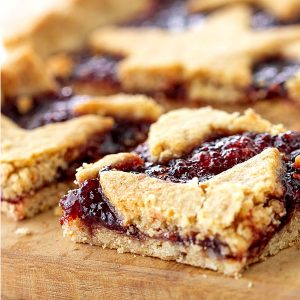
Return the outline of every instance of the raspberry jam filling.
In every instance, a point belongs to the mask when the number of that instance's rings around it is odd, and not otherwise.
[[[296,132],[289,132],[272,136],[266,133],[260,133],[246,132],[246,133],[222,137],[203,143],[200,147],[196,148],[189,154],[180,158],[175,158],[164,164],[160,164],[151,162],[147,144],[143,144],[137,147],[135,152],[142,157],[145,162],[143,166],[131,171],[135,172],[142,173],[168,181],[184,183],[196,177],[199,182],[207,180],[218,174],[231,168],[236,165],[249,159],[260,153],[265,149],[273,146],[288,157],[300,148],[300,133]]]
[[[109,202],[103,193],[101,188],[99,184],[99,180],[97,178],[95,179],[86,180],[79,189],[72,190],[65,196],[60,200],[60,204],[64,211],[64,215],[61,219],[61,224],[63,224],[65,220],[72,220],[78,218],[80,218],[89,228],[95,224],[114,230],[120,231],[122,232],[127,230],[121,225],[121,220],[117,216],[114,211],[113,207],[110,206]]]
[[[190,13],[187,9],[187,1],[183,0],[159,0],[155,1],[151,10],[142,16],[135,20],[128,23],[122,24],[123,26],[142,27],[154,27],[166,29],[172,31],[181,31],[185,29],[194,27],[199,25],[205,21],[206,14],[202,13]]]
[[[252,73],[252,86],[248,92],[248,96],[250,101],[254,101],[262,99],[270,99],[278,97],[287,97],[287,91],[284,84],[299,71],[300,67],[300,63],[293,61],[285,60],[279,57],[273,57],[257,63],[253,68]]]
[[[17,108],[14,104],[10,106],[13,101],[7,101],[7,105],[3,106],[2,112],[17,123],[20,127],[27,129],[32,129],[49,124],[69,120],[77,116],[73,109],[74,105],[90,98],[87,96],[72,95],[70,88],[64,88],[61,94],[49,94],[41,95],[33,99],[32,109],[25,114],[19,113]],[[104,155],[131,150],[146,139],[151,122],[146,120],[135,122],[131,120],[116,120],[115,124],[110,132],[106,134],[104,139],[96,146],[100,149],[96,152],[102,153],[96,157],[98,159]]]
[[[67,85],[73,82],[84,84],[89,84],[96,85],[101,88],[111,91],[117,91],[121,89],[121,86],[118,78],[117,71],[117,65],[122,58],[117,56],[107,55],[101,55],[93,54],[86,50],[72,55],[72,59],[74,63],[74,66],[70,75],[66,78],[57,78],[59,82],[63,85]]]
[[[146,120],[137,122],[130,120],[125,120],[115,120],[115,124],[110,131],[106,133],[96,134],[89,139],[88,142],[79,149],[75,149],[79,153],[76,159],[70,162],[67,169],[58,170],[57,182],[68,179],[73,179],[77,168],[81,166],[83,162],[93,162],[108,154],[131,151],[138,145],[146,140],[151,122]],[[47,94],[41,95],[33,99],[32,108],[29,112],[22,115],[12,101],[7,101],[3,107],[2,112],[17,123],[21,127],[27,129],[33,129],[48,124],[65,121],[73,118],[77,116],[72,109],[74,104],[88,99],[88,96],[74,96],[64,91],[61,95]],[[23,195],[15,199],[4,199],[2,196],[1,201],[13,203],[18,203],[28,195]],[[70,157],[74,156],[72,151],[66,157]]]
[[[251,22],[252,27],[256,29],[263,29],[278,26],[286,26],[290,25],[299,24],[300,22],[300,17],[298,16],[289,20],[280,20],[265,11],[258,9],[259,8],[254,8],[253,10]]]
[[[299,176],[300,170],[296,170],[295,163],[296,156],[300,155],[300,132],[289,132],[272,136],[266,133],[259,134],[257,133],[247,132],[242,134],[238,134],[230,136],[216,137],[207,141],[183,157],[171,160],[164,164],[159,164],[150,162],[148,148],[146,143],[136,148],[135,152],[140,155],[145,162],[143,166],[124,165],[118,169],[126,172],[141,173],[164,180],[180,183],[184,183],[194,178],[200,181],[205,181],[220,173],[229,169],[238,164],[243,162],[260,153],[265,149],[269,147],[275,147],[282,153],[285,166],[285,170],[282,175],[282,181],[285,191],[282,200],[284,202],[287,213],[281,220],[281,224],[287,221],[294,209],[300,205],[300,181]],[[85,180],[79,188],[71,191],[61,199],[60,204],[63,208],[64,214],[61,220],[61,224],[80,218],[90,231],[100,226],[129,234],[138,238],[143,238],[143,234],[139,232],[136,228],[130,229],[121,226],[121,222],[102,190],[98,178]],[[215,254],[220,255],[221,251],[226,245],[222,244],[217,238],[213,239],[205,239],[201,241],[196,241],[193,234],[187,239],[181,237],[177,232],[171,232],[168,236],[156,237],[159,239],[170,240],[174,242],[191,243],[197,243],[213,250]],[[258,249],[256,244],[255,252]],[[103,170],[108,170],[111,168],[106,168]]]
[[[288,98],[288,96],[285,83],[297,73],[300,68],[300,63],[295,61],[291,61],[280,58],[268,58],[255,64],[252,70],[252,85],[245,91],[247,100],[251,102],[266,99],[272,99],[282,97]],[[73,81],[80,82],[85,82],[89,84],[97,83],[98,85],[107,90],[117,92],[123,89],[117,75],[117,70],[119,58],[100,56],[86,56],[85,60],[81,61],[78,65],[75,66],[74,71],[68,80],[64,81],[69,83]],[[177,83],[169,86],[166,90],[155,91],[149,95],[154,97],[154,98],[163,96],[168,99],[177,100],[189,99],[187,93],[184,83]],[[99,59],[102,63],[98,65],[94,64],[94,61]],[[106,67],[101,68],[101,64],[106,65]]]

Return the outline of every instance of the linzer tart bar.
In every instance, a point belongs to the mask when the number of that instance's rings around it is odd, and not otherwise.
[[[291,97],[300,100],[293,87],[294,76],[299,73],[299,54],[293,56],[289,49],[300,41],[300,25],[295,25],[256,30],[251,27],[251,11],[249,7],[243,6],[236,6],[223,9],[208,16],[200,28],[178,32],[169,32],[165,30],[149,28],[101,28],[91,35],[90,42],[92,49],[97,52],[112,55],[118,55],[123,58],[116,63],[116,71],[120,84],[125,90],[134,91],[142,91],[172,99],[177,97],[186,99],[193,102],[220,103],[253,102],[267,98],[283,97]],[[155,50],[155,55],[150,55]]]
[[[15,219],[21,219],[32,216],[57,204],[60,197],[68,191],[73,185],[72,181],[76,170],[83,162],[93,162],[107,154],[130,150],[146,139],[150,124],[156,120],[161,112],[161,108],[152,100],[143,96],[135,96],[118,95],[114,96],[87,99],[83,102],[78,97],[68,101],[53,101],[45,106],[41,104],[36,106],[34,114],[15,120],[25,128],[20,127],[10,119],[2,115],[1,120],[2,142],[1,165],[1,183],[2,191],[1,196],[2,210]],[[59,122],[53,125],[49,123]]]
[[[249,265],[292,245],[300,238],[299,226],[300,218],[300,171],[298,162],[300,158],[300,132],[287,131],[280,125],[273,125],[249,109],[243,114],[235,113],[231,114],[209,108],[197,109],[182,109],[165,114],[151,126],[148,140],[139,146],[132,152],[106,156],[94,164],[85,164],[76,174],[78,188],[71,191],[61,199],[60,204],[63,210],[61,221],[64,233],[74,241],[118,249],[122,252],[128,252],[160,258],[218,271],[230,275],[236,275]]]
[[[71,53],[67,47],[61,47],[57,54],[48,56],[42,60],[44,65],[44,80],[35,86],[32,75],[24,85],[28,87],[32,83],[31,93],[39,93],[41,89],[53,88],[54,84],[70,85],[79,93],[109,94],[122,91],[130,92],[149,93],[160,99],[178,100],[185,102],[215,104],[253,102],[269,98],[292,98],[299,101],[298,80],[300,60],[299,53],[300,25],[297,17],[289,16],[281,6],[272,1],[267,4],[263,1],[248,1],[248,5],[225,5],[241,1],[216,1],[209,14],[203,13],[206,7],[198,7],[197,1],[148,1],[148,8],[152,2],[152,8],[138,19],[132,18],[132,22],[125,22],[122,26],[101,28],[90,35],[81,50]],[[3,69],[3,89],[6,96],[19,96],[24,88],[18,78],[24,78],[21,66],[22,56],[30,57],[34,73],[41,73],[31,46],[23,43],[17,54]],[[264,25],[252,23],[255,16],[260,20],[267,19],[270,14],[276,21]],[[299,16],[297,0],[287,4],[288,10]],[[266,15],[258,15],[251,7],[251,3],[266,10]],[[286,25],[275,22],[281,18],[290,20]],[[13,88],[14,80],[18,83],[19,91]],[[14,64],[19,71],[13,74]],[[78,38],[82,43],[82,37],[78,34]],[[64,36],[63,32],[57,34]]]
[[[131,0],[129,6],[122,1],[116,0],[61,0],[57,1],[49,0],[44,0],[43,5],[39,5],[34,1],[26,1],[27,7],[23,7],[22,10],[13,10],[14,18],[4,18],[3,26],[4,28],[4,44],[6,48],[12,51],[25,45],[29,45],[43,57],[61,50],[73,50],[82,46],[87,34],[92,30],[97,27],[109,24],[128,21],[138,16],[149,9],[151,0]]]

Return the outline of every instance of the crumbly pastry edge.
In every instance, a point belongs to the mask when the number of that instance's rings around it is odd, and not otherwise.
[[[144,95],[134,95],[124,94],[120,93],[109,96],[102,96],[92,97],[88,100],[81,103],[75,104],[74,109],[75,113],[80,115],[87,114],[96,114],[96,115],[112,117],[118,120],[129,120],[145,122],[152,122],[156,121],[163,112],[163,108],[156,102],[151,98]]]
[[[102,227],[94,230],[92,235],[89,231],[79,219],[74,220],[69,223],[65,222],[62,227],[64,236],[70,238],[73,242],[90,244],[100,246],[104,248],[116,249],[120,253],[126,252],[136,254],[155,257],[165,260],[170,260],[185,264],[212,270],[232,276],[238,275],[251,264],[264,260],[268,257],[276,254],[283,249],[293,246],[300,241],[300,233],[299,229],[300,217],[300,211],[296,211],[289,222],[278,232],[270,240],[260,255],[249,260],[217,259],[214,256],[210,257],[201,247],[196,245],[192,246],[186,246],[165,241],[158,240],[151,238],[147,238],[142,241],[130,236],[113,231]]]
[[[67,122],[52,124],[30,131],[23,130],[17,127],[10,121],[6,117],[2,117],[3,130],[7,129],[9,136],[5,136],[2,142],[1,171],[1,176],[2,194],[4,198],[13,199],[21,197],[31,191],[36,190],[50,183],[56,179],[59,168],[65,169],[80,153],[80,147],[85,145],[92,136],[96,134],[103,134],[111,128],[113,123],[111,119],[98,116],[89,115],[74,119]],[[74,135],[81,126],[81,130],[74,140]],[[69,156],[69,162],[66,156],[70,150]],[[56,139],[53,143],[52,139]]]
[[[64,182],[59,182],[53,183],[23,197],[20,201],[21,202],[13,203],[5,201],[1,201],[1,212],[3,213],[13,220],[18,221],[35,216],[37,214],[48,210],[58,204],[59,198],[63,196],[68,190],[74,188],[75,184],[71,181],[66,181]]]
[[[273,225],[278,226],[280,219],[285,213],[285,208],[279,200],[283,193],[279,178],[282,171],[282,162],[277,149],[269,149],[256,156],[210,179],[199,184],[193,181],[184,184],[176,183],[171,183],[141,174],[135,174],[119,171],[101,171],[99,178],[102,191],[121,219],[124,227],[134,226],[144,234],[151,236],[164,236],[175,231],[184,239],[189,236],[192,232],[197,233],[195,239],[200,242],[206,239],[216,239],[226,246],[219,247],[222,255],[231,254],[238,257],[245,255],[255,240],[255,236],[263,236]]]

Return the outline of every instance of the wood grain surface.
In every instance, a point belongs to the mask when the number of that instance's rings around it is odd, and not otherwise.
[[[227,277],[214,272],[183,265],[173,262],[168,262],[153,258],[136,256],[129,254],[118,254],[116,251],[88,245],[76,244],[63,237],[57,216],[51,211],[35,218],[16,223],[2,216],[1,224],[2,240],[1,246],[2,254],[2,270],[1,274],[2,288],[2,299],[150,299],[294,299],[300,299],[300,245],[286,250],[262,263],[254,265],[238,279]]]

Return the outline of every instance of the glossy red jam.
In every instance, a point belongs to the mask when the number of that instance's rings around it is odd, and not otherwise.
[[[180,158],[173,159],[165,164],[152,163],[149,158],[147,143],[140,146],[134,151],[138,154],[145,160],[145,164],[138,170],[131,170],[142,173],[165,180],[176,182],[186,182],[196,177],[200,181],[204,181],[234,166],[247,160],[260,153],[265,149],[271,147],[276,147],[281,152],[288,156],[300,148],[300,133],[296,132],[289,132],[273,136],[266,133],[259,134],[250,132],[246,133],[222,137],[209,141],[194,149],[191,153]]]
[[[279,57],[270,58],[260,62],[254,65],[253,69],[252,82],[252,86],[248,92],[248,97],[250,101],[254,101],[262,99],[269,99],[281,97],[287,97],[287,91],[284,84],[299,71],[300,67],[300,63],[293,61],[285,60]]]
[[[76,117],[73,108],[76,103],[84,101],[89,98],[88,96],[48,94],[49,95],[42,95],[33,99],[33,109],[24,115],[20,114],[14,106],[8,106],[4,107],[3,112],[23,128],[28,129],[33,129],[47,124],[65,121]],[[130,151],[139,144],[146,140],[148,132],[151,122],[146,120],[137,122],[130,120],[116,120],[115,124],[110,132],[103,137],[101,137],[101,142],[98,138],[94,140],[93,152],[95,153],[95,160],[105,155],[119,152]]]
[[[121,225],[120,226],[121,222],[118,218],[109,204],[99,185],[99,179],[92,179],[84,182],[80,188],[81,189],[72,190],[65,196],[61,199],[60,204],[64,211],[64,216],[62,222],[67,216],[69,220],[79,218],[83,220],[87,225],[91,225],[96,222],[98,224],[106,227],[107,228],[116,230],[120,231],[124,231],[124,229]]]
[[[62,85],[67,85],[72,82],[82,83],[94,85],[99,85],[100,87],[112,90],[120,90],[121,88],[117,73],[117,66],[119,62],[122,58],[117,56],[105,55],[98,55],[83,51],[84,52],[77,53],[73,55],[74,67],[69,77],[67,78],[58,78]]]

